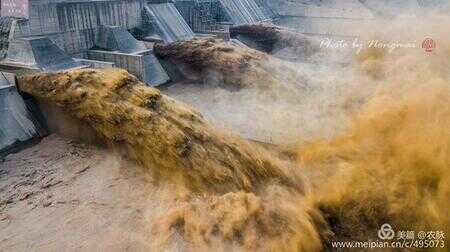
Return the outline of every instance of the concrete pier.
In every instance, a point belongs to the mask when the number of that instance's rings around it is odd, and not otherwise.
[[[113,62],[115,66],[125,69],[147,84],[153,86],[157,86],[166,83],[171,80],[157,58],[154,55],[152,50],[147,48],[143,42],[135,39],[128,31],[121,27],[115,26],[103,26],[100,30],[95,41],[94,50],[89,50],[86,56],[88,59],[100,61]]]
[[[18,92],[15,85],[15,75],[8,73],[0,72],[0,113],[1,117],[0,124],[0,157],[19,147],[23,144],[31,140],[45,135],[46,133],[41,123],[33,112],[37,109],[37,107],[23,99]]]
[[[6,59],[0,62],[0,66],[10,66],[20,68],[41,70],[42,71],[54,71],[71,69],[84,67],[83,65],[76,61],[52,42],[48,37],[28,37],[26,38],[21,38],[10,41]]]

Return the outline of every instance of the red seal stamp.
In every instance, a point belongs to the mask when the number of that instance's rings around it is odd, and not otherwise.
[[[436,48],[436,44],[435,41],[431,38],[425,38],[423,42],[422,43],[422,48],[427,52],[431,52]]]

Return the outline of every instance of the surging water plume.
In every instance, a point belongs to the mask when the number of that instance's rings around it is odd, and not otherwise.
[[[449,47],[442,38],[440,47],[434,54],[428,54],[419,49],[404,52],[388,53],[382,49],[369,49],[356,57],[354,69],[370,77],[366,83],[377,87],[361,111],[354,116],[353,124],[345,134],[330,141],[320,141],[301,147],[299,153],[299,162],[304,170],[311,173],[314,193],[310,195],[318,208],[323,214],[334,233],[336,240],[364,241],[377,239],[377,231],[383,223],[389,223],[396,230],[430,231],[444,231],[447,235],[450,231],[449,201],[450,197],[450,89],[448,63]],[[448,246],[448,236],[445,236],[446,246]]]
[[[126,148],[130,156],[152,170],[155,174],[173,178],[179,176],[186,179],[189,188],[215,191],[256,190],[259,185],[274,182],[279,182],[300,191],[302,190],[300,178],[289,164],[271,156],[265,150],[238,138],[215,130],[194,110],[161,94],[158,90],[147,87],[125,71],[121,70],[100,71],[96,70],[81,70],[62,73],[44,74],[23,78],[20,82],[20,89],[39,99],[60,107],[74,117],[88,124],[103,138],[114,145]]]
[[[289,56],[299,58],[303,60],[308,57],[319,51],[319,44],[311,38],[305,35],[291,31],[281,27],[265,23],[260,23],[258,24],[250,24],[230,27],[230,36],[245,39],[243,40],[249,39],[258,45],[258,47],[268,53],[276,53],[284,49],[288,49]]]
[[[20,88],[40,100],[61,108],[67,113],[91,126],[100,137],[113,146],[126,149],[128,156],[153,171],[156,176],[174,182],[183,190],[188,189],[180,199],[181,206],[175,206],[157,218],[155,240],[160,240],[162,247],[175,231],[181,234],[183,240],[195,248],[200,249],[233,247],[247,249],[264,249],[267,244],[270,250],[297,250],[306,251],[317,250],[321,248],[320,236],[315,223],[325,230],[326,226],[319,214],[304,198],[306,189],[302,179],[291,162],[282,160],[265,149],[251,143],[218,131],[209,126],[201,116],[190,108],[163,95],[157,90],[146,86],[123,70],[77,70],[63,73],[46,74],[24,77],[18,81]]]
[[[384,223],[389,223],[399,230],[436,230],[449,231],[448,199],[450,198],[450,132],[447,127],[450,123],[450,87],[445,83],[431,85],[428,90],[418,90],[407,92],[401,102],[391,100],[391,104],[385,102],[368,108],[356,119],[355,124],[349,134],[326,143],[319,143],[306,147],[300,151],[301,163],[308,168],[322,172],[330,177],[318,182],[321,186],[314,195],[318,205],[331,225],[337,237],[342,239],[363,240],[376,237],[376,230]]]
[[[252,87],[256,87],[260,90],[276,87],[283,90],[283,82],[302,84],[302,77],[297,72],[288,65],[268,54],[246,47],[237,45],[220,40],[208,39],[195,39],[190,41],[185,41],[168,44],[156,44],[154,47],[155,54],[159,57],[184,65],[199,73],[201,78],[210,85],[217,84],[228,89],[237,90]]]
[[[233,251],[320,251],[322,247],[321,239],[327,239],[327,226],[317,210],[313,209],[311,204],[301,195],[279,186],[269,186],[259,193],[232,192],[222,195],[211,195],[193,198],[159,217],[160,221],[156,223],[154,232],[163,244],[177,244],[182,247],[186,247],[195,251],[223,251],[229,249]],[[181,240],[177,239],[177,235],[181,235]],[[158,245],[159,249],[165,245]]]
[[[161,209],[161,215],[155,218],[153,238],[160,250],[164,247],[197,250],[320,251],[329,248],[329,242],[335,240],[367,241],[377,239],[377,231],[383,223],[389,223],[397,230],[441,230],[449,234],[448,200],[450,196],[450,120],[449,49],[441,39],[442,47],[433,54],[425,56],[422,51],[389,54],[382,50],[368,50],[357,56],[352,69],[361,74],[366,85],[353,85],[371,90],[351,112],[362,107],[353,117],[353,123],[345,133],[328,141],[317,141],[301,147],[298,154],[299,161],[297,166],[251,143],[214,129],[194,110],[163,95],[159,91],[145,86],[124,71],[81,70],[55,74],[44,74],[20,79],[20,89],[38,98],[62,108],[69,114],[87,123],[101,136],[114,146],[125,148],[129,156],[154,172],[157,177],[188,188],[183,195],[170,197],[169,207]],[[299,82],[289,69],[271,65],[272,57],[266,54],[212,40],[196,40],[154,47],[158,55],[186,63],[206,75],[212,72],[222,76],[223,85],[234,85],[240,88],[257,87],[256,91],[269,87],[278,90],[285,81]],[[298,93],[290,92],[289,96],[279,96],[287,99],[298,98]],[[299,176],[304,173],[306,181]]]

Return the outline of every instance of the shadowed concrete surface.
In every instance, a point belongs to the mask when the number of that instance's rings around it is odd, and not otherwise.
[[[19,94],[16,88],[14,80],[14,75],[1,72],[0,75],[0,156],[8,151],[9,151],[19,143],[27,141],[45,134],[44,130],[36,118],[29,109],[30,108]]]
[[[82,64],[78,63],[65,52],[57,46],[47,37],[30,37],[26,38],[15,39],[11,41],[9,47],[6,59],[1,64],[22,66],[47,71],[63,70],[68,69],[82,67]]]
[[[143,42],[137,40],[125,29],[121,27],[117,26],[104,26],[99,29],[99,32],[96,38],[95,46],[106,50],[113,51],[117,51],[125,53],[132,53],[142,51],[147,49]]]
[[[8,17],[2,17],[4,16],[0,17],[0,59],[3,59],[6,55],[8,49],[10,32],[11,27],[13,24],[14,18]]]
[[[87,54],[88,58],[92,60],[110,62],[114,62],[116,66],[125,69],[137,77],[145,83],[151,86],[157,86],[168,82],[170,79],[164,68],[154,54],[152,50],[147,48],[143,42],[136,39],[125,29],[123,27],[115,26],[103,26],[97,36],[94,50],[89,50]]]

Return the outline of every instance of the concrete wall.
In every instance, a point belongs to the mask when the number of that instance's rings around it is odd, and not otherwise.
[[[8,17],[2,17],[4,16],[0,17],[0,60],[3,59],[6,55],[7,49],[8,51],[10,37],[12,34],[11,28],[15,26],[16,21],[14,18]]]
[[[6,59],[2,64],[6,64],[21,65],[27,68],[30,67],[36,68],[45,71],[54,71],[79,67],[82,65],[76,62],[62,50],[54,44],[51,40],[46,37],[26,37],[28,38],[23,38],[11,40],[10,43]]]
[[[161,3],[157,4],[149,4],[144,8],[145,12],[145,17],[147,18],[148,24],[158,35],[161,38],[166,42],[172,42],[182,40],[189,40],[193,39],[195,35],[190,27],[183,18],[173,3]]]
[[[22,143],[30,140],[34,138],[40,137],[46,134],[46,132],[43,126],[43,122],[39,121],[33,112],[37,111],[37,107],[30,101],[29,103],[20,96],[15,85],[15,78],[13,74],[1,72],[0,75],[0,156],[7,154],[10,151],[18,147]]]
[[[143,55],[136,55],[123,53],[113,52],[94,50],[90,50],[87,54],[88,58],[92,60],[114,62],[115,67],[123,68],[143,81],[145,79],[144,62]]]
[[[119,26],[104,26],[99,29],[96,37],[95,44],[96,49],[100,49],[110,51],[117,51],[123,53],[134,53],[147,50],[145,44],[141,41],[139,41],[133,37],[131,33],[124,28]]]
[[[160,63],[151,50],[135,54],[122,53],[118,52],[113,52],[97,50],[89,50],[87,55],[90,60],[113,62],[115,67],[126,69],[130,73],[134,75],[142,81],[148,85],[155,86],[167,83],[170,79],[165,70]]]
[[[188,24],[194,32],[202,32],[211,31],[215,30],[217,23],[219,22],[230,21],[225,18],[226,13],[222,9],[221,3],[217,0],[206,1],[182,0],[176,0],[175,5],[178,10]]]
[[[78,58],[73,59],[77,62],[90,68],[101,69],[106,69],[115,67],[115,65],[113,62],[109,62],[94,60],[93,60]]]
[[[92,1],[72,2],[66,2],[43,0],[30,0],[29,19],[19,22],[15,32],[15,37],[38,36],[45,35],[61,48],[70,54],[76,56],[84,56],[86,50],[93,47],[97,30],[102,25],[115,25],[124,27],[129,30],[142,24],[141,11],[145,3],[141,0]]]

